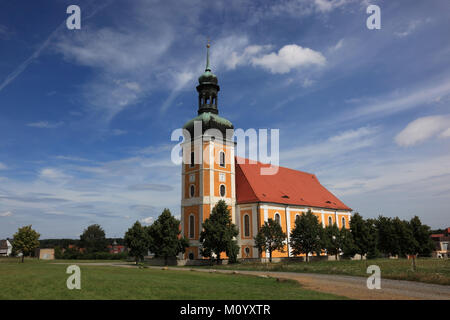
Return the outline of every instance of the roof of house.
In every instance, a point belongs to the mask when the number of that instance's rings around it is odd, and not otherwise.
[[[6,240],[0,240],[0,249],[8,249],[8,241]]]
[[[308,173],[279,166],[276,174],[270,175],[265,175],[261,174],[261,168],[269,168],[269,165],[254,161],[250,164],[248,159],[240,158],[236,157],[236,196],[238,204],[260,202],[278,203],[280,204],[327,208],[337,210],[353,210],[341,201],[323,186],[320,183],[315,175]]]

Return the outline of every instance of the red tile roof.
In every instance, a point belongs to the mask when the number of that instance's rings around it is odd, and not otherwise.
[[[236,195],[238,204],[258,202],[266,202],[293,205],[327,208],[338,210],[353,210],[342,202],[323,186],[320,183],[314,174],[304,172],[282,167],[278,167],[278,172],[273,175],[261,175],[261,169],[269,165],[258,162],[251,164],[248,159],[236,158]]]

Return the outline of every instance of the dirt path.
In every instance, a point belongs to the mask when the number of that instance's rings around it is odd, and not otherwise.
[[[164,267],[170,270],[185,271],[192,270],[198,272],[204,272],[235,273],[247,275],[262,276],[284,279],[290,279],[298,281],[304,288],[322,292],[335,294],[353,299],[370,300],[450,300],[450,286],[423,283],[419,282],[384,279],[381,279],[381,289],[368,289],[366,284],[367,278],[363,277],[304,273],[280,272],[248,271],[238,271],[219,269],[188,268],[172,267]],[[135,266],[131,264],[119,263],[109,262],[111,263],[79,263],[76,265],[105,266],[109,266],[133,268]],[[151,266],[152,269],[162,269],[162,267],[155,267]],[[75,264],[73,263],[59,263],[62,264]]]

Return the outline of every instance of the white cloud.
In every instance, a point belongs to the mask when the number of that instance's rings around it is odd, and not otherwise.
[[[316,7],[316,10],[320,12],[329,12],[348,3],[350,1],[346,0],[314,0],[314,3]]]
[[[252,58],[252,64],[267,69],[272,73],[279,73],[281,74],[290,72],[291,70],[305,66],[313,65],[324,66],[326,62],[326,58],[321,53],[308,48],[304,48],[295,44],[291,44],[283,46],[277,53],[273,52],[263,56]]]
[[[444,131],[440,134],[440,137],[445,138],[446,138],[450,137],[450,127]]]
[[[57,128],[63,125],[64,123],[65,122],[61,122],[51,123],[47,121],[38,121],[40,122],[29,123],[26,125],[30,127],[41,128],[50,129]]]
[[[8,217],[13,215],[14,214],[10,211],[8,211],[0,213],[0,217]]]
[[[442,137],[445,137],[448,131],[450,132],[450,116],[445,116],[440,115],[436,116],[432,116],[422,117],[415,120],[411,122],[395,137],[395,141],[398,145],[403,146],[410,146],[418,144],[440,133]]]
[[[140,222],[146,224],[152,224],[154,220],[154,218],[152,217],[148,217],[141,219]]]
[[[39,176],[44,179],[59,180],[70,178],[70,176],[61,171],[61,170],[53,168],[45,168],[40,171]]]
[[[344,39],[340,39],[336,44],[337,45],[331,46],[329,50],[332,52],[338,51],[338,50],[342,48],[344,43]]]
[[[401,37],[405,37],[411,34],[418,28],[423,25],[432,21],[431,17],[426,19],[420,19],[414,20],[409,22],[406,28],[403,29],[403,31],[399,31],[394,33],[396,36]]]
[[[446,96],[450,94],[450,79],[445,79],[435,83],[430,83],[425,86],[421,86],[400,92],[396,91],[375,100],[371,99],[367,102],[361,102],[359,107],[356,107],[339,118],[338,121],[367,117],[371,117],[371,118],[389,115],[432,103],[438,97]]]
[[[4,164],[0,162],[0,170],[6,170],[8,167]]]
[[[325,140],[312,144],[295,148],[292,148],[288,151],[281,152],[280,157],[280,161],[287,163],[289,167],[297,168],[301,165],[303,168],[308,164],[312,164],[324,159],[334,158],[348,154],[357,150],[372,146],[375,142],[376,136],[379,130],[377,127],[359,127],[361,128],[344,131]]]
[[[242,53],[238,53],[237,51],[232,51],[230,57],[231,58],[226,59],[225,63],[228,68],[230,69],[234,69],[239,65],[246,65],[251,63],[252,58],[264,51],[265,51],[271,48],[271,45],[267,45],[263,46],[259,45],[250,45],[245,48]]]

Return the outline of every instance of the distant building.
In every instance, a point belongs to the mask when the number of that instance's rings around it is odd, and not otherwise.
[[[68,247],[68,249],[73,249],[80,252],[81,253],[85,253],[86,249],[84,248],[80,248],[73,244],[69,244]],[[63,249],[63,253],[65,250],[66,249]]]
[[[0,256],[10,256],[12,252],[12,245],[8,239],[4,240],[0,240]]]
[[[55,253],[53,248],[37,248],[35,251],[35,255],[38,259],[47,260],[54,260],[55,258]]]
[[[124,252],[126,250],[125,246],[121,245],[118,245],[116,241],[114,239],[113,245],[109,245],[107,246],[109,253],[114,254],[116,254]]]
[[[431,237],[432,239],[435,243],[435,247],[434,256],[440,258],[449,258],[450,256],[450,245],[449,247],[450,239],[450,227],[443,232],[445,233],[437,234],[432,234]]]

